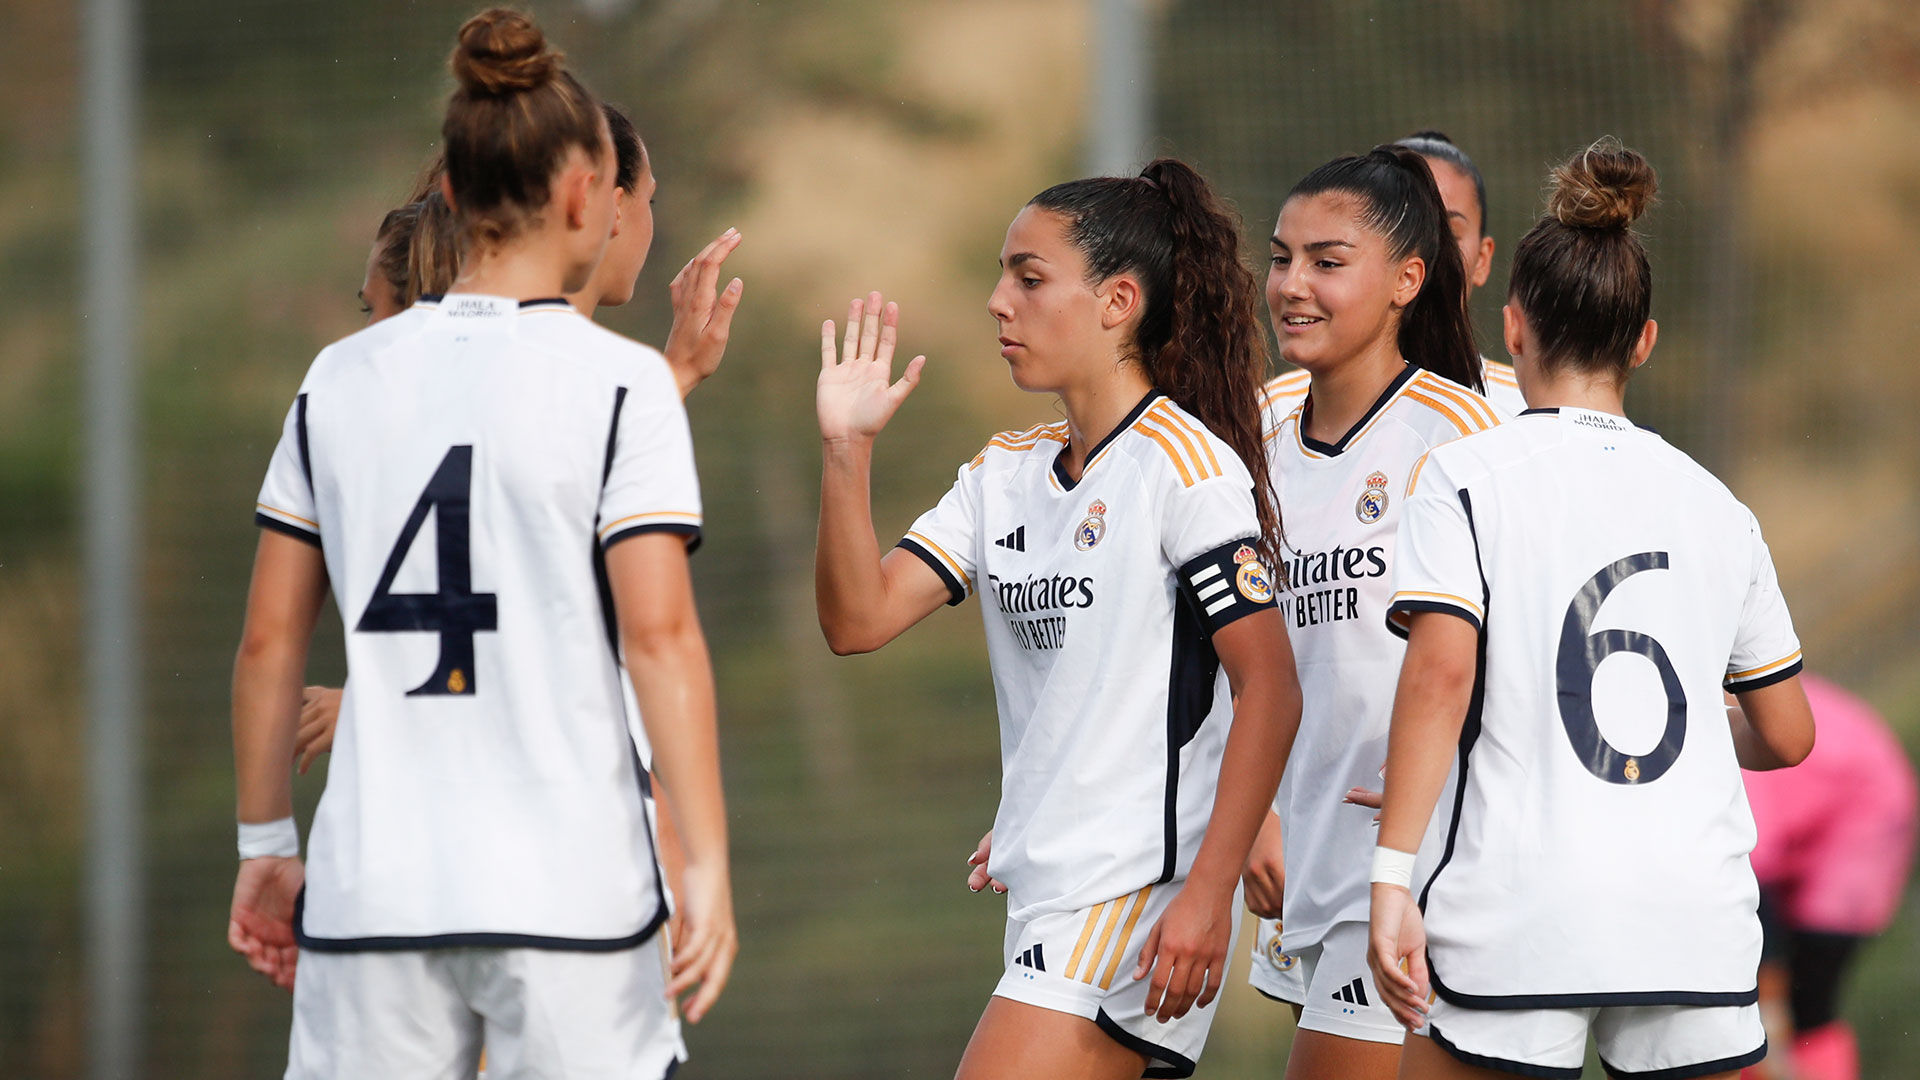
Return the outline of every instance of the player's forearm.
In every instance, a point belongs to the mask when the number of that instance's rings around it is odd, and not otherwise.
[[[838,653],[867,651],[878,646],[872,624],[885,605],[885,580],[872,521],[870,491],[872,441],[864,439],[824,441],[821,504],[816,553],[816,594],[819,622],[830,646]]]
[[[663,804],[670,804],[673,826],[684,845],[687,864],[725,868],[727,864],[727,831],[718,750],[714,685],[708,652],[696,620],[668,630],[629,632],[624,639],[625,653],[643,723],[652,749]]]
[[[1299,726],[1302,698],[1290,669],[1271,665],[1248,672],[1236,698],[1233,723],[1224,751],[1213,811],[1189,878],[1230,891],[1241,874],[1254,841],[1269,813]]]
[[[250,635],[242,644],[235,663],[232,693],[232,727],[236,768],[237,820],[254,825],[279,820],[292,815],[291,777],[306,652],[303,642],[274,641]]]
[[[1446,613],[1416,614],[1393,705],[1378,845],[1400,851],[1417,852],[1448,775],[1471,697],[1477,662],[1473,650],[1475,630],[1471,625]]]

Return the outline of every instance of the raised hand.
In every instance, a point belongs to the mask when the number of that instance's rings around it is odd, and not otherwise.
[[[725,260],[741,242],[741,234],[731,227],[687,263],[672,280],[669,289],[675,316],[663,351],[683,397],[716,371],[722,362],[731,324],[743,292],[743,280],[734,277],[724,291],[717,291],[719,273]]]
[[[918,382],[926,357],[916,355],[897,382],[892,379],[891,363],[897,337],[898,305],[884,302],[878,291],[850,303],[844,343],[836,358],[835,325],[831,319],[823,322],[821,343],[822,365],[817,385],[816,408],[824,441],[870,440],[880,432]]]

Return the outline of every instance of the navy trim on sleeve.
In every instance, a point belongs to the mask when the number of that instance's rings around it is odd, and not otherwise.
[[[1387,629],[1396,636],[1404,640],[1408,638],[1410,631],[1395,621],[1393,617],[1396,613],[1438,612],[1456,615],[1468,622],[1478,631],[1483,627],[1479,617],[1468,608],[1435,600],[1404,600],[1391,604],[1386,614]]]
[[[275,531],[306,542],[318,548],[323,547],[321,538],[318,534],[257,511],[254,519],[257,526]]]
[[[308,394],[302,393],[296,397],[296,424],[297,442],[303,474],[309,486],[310,495],[313,491],[313,475],[309,445],[307,417]]]
[[[1188,599],[1206,631],[1211,634],[1246,616],[1277,607],[1271,572],[1256,556],[1257,538],[1245,537],[1224,544],[1200,555],[1182,565],[1177,572],[1178,591]]]
[[[601,542],[601,550],[606,550],[621,541],[643,533],[654,532],[670,532],[685,537],[687,550],[689,555],[699,548],[702,538],[701,526],[682,523],[648,523],[625,528],[611,534]]]
[[[1801,673],[1804,665],[1804,660],[1796,660],[1785,667],[1756,677],[1738,682],[1723,682],[1725,690],[1736,694],[1758,690],[1776,684]]]
[[[957,606],[966,599],[967,593],[965,586],[957,579],[940,559],[923,546],[909,538],[902,538],[895,546],[915,555],[933,569],[947,587],[951,596],[947,606]]]

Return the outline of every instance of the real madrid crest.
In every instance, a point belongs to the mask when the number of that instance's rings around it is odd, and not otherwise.
[[[1375,470],[1365,480],[1366,487],[1356,503],[1356,517],[1364,524],[1376,523],[1383,516],[1388,506],[1389,500],[1387,492],[1388,479],[1384,473]]]
[[[1281,936],[1277,931],[1270,940],[1267,949],[1269,962],[1277,969],[1282,972],[1291,971],[1297,962],[1297,958],[1283,951],[1281,945]]]
[[[1251,546],[1243,545],[1235,552],[1234,559],[1239,568],[1236,574],[1236,587],[1245,598],[1257,604],[1269,603],[1273,598],[1272,586],[1268,573]]]
[[[1088,506],[1088,515],[1077,527],[1075,535],[1075,545],[1081,551],[1089,550],[1099,544],[1106,532],[1107,526],[1104,518],[1107,508],[1103,501],[1097,499]]]
[[[1637,782],[1641,775],[1641,770],[1636,758],[1629,757],[1626,761],[1623,768],[1623,776],[1630,783]]]

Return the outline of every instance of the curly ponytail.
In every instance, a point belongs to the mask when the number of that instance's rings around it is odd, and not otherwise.
[[[1090,279],[1097,283],[1124,271],[1139,275],[1144,307],[1135,331],[1135,359],[1153,384],[1233,448],[1254,479],[1254,497],[1261,534],[1261,555],[1271,567],[1280,565],[1282,523],[1266,460],[1259,400],[1268,365],[1260,283],[1239,255],[1239,218],[1196,171],[1180,160],[1163,158],[1150,163],[1136,178],[1091,178],[1057,185],[1037,195],[1029,204],[1065,217],[1068,238],[1087,260]]]
[[[1390,259],[1399,260],[1415,254],[1425,263],[1426,278],[1418,294],[1400,315],[1397,344],[1405,362],[1432,371],[1459,384],[1484,393],[1483,370],[1472,329],[1465,272],[1431,168],[1418,150],[1398,143],[1375,147],[1369,154],[1339,157],[1310,172],[1290,192],[1287,200],[1331,191],[1360,200],[1362,223],[1387,241]]]

